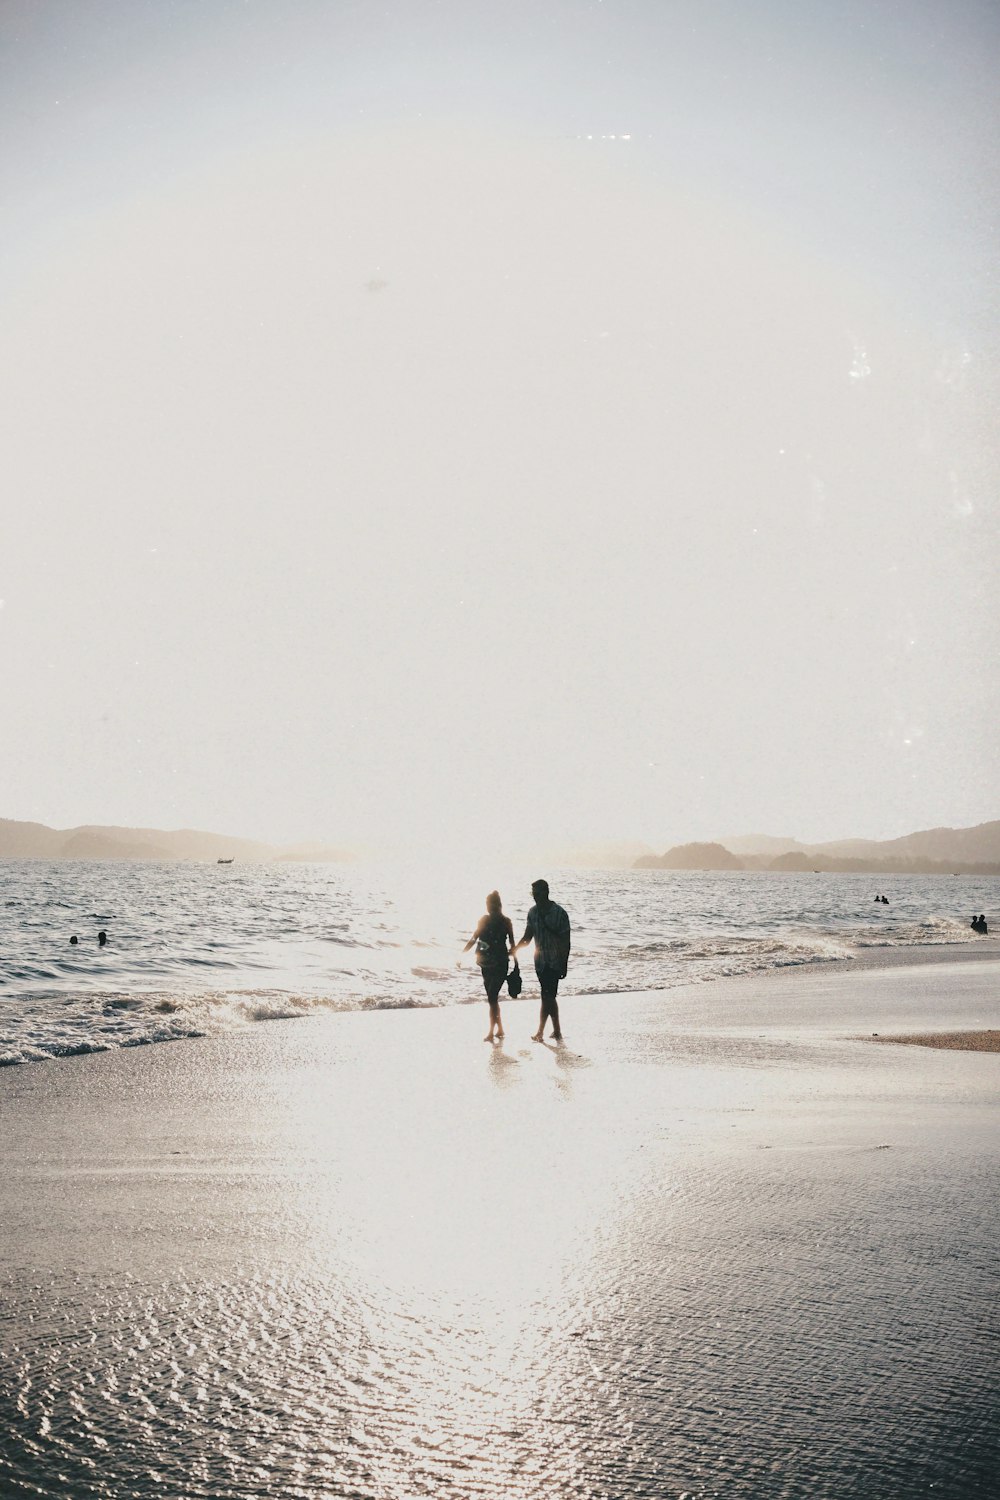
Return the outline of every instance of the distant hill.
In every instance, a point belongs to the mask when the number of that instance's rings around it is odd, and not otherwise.
[[[37,823],[0,819],[0,858],[47,859],[93,859],[213,862],[220,859],[253,862],[275,860],[328,861],[353,859],[351,852],[314,844],[283,848],[255,841],[197,830],[163,830],[90,825],[64,830],[53,829]]]
[[[661,856],[648,856],[636,861],[634,868],[685,869],[748,869],[784,871],[895,873],[929,873],[1000,874],[1000,819],[965,829],[936,828],[885,841],[859,839],[836,841],[810,846],[796,840],[765,835],[749,835],[731,839],[725,844],[692,844],[675,847]],[[733,863],[726,864],[721,856],[728,855]]]
[[[938,828],[917,832],[891,840],[879,841],[852,840],[814,845],[814,852],[830,856],[845,856],[851,858],[894,858],[949,863],[959,862],[990,863],[1000,862],[1000,821],[994,821],[964,829]]]
[[[634,867],[680,870],[741,870],[744,864],[729,850],[719,843],[693,843],[674,847],[661,856],[649,855],[636,860]]]
[[[775,871],[792,871],[805,872],[819,868],[814,863],[814,857],[799,850],[790,850],[774,857],[765,868]]]
[[[58,858],[67,836],[65,832],[32,822],[22,822],[0,819],[0,857],[13,858],[38,858],[51,859]]]

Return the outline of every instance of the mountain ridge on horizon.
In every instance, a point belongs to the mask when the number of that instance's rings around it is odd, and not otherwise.
[[[636,861],[636,868],[697,869],[742,868],[746,869],[800,871],[814,869],[820,872],[868,870],[874,873],[939,873],[947,869],[960,873],[1000,874],[1000,819],[964,828],[934,827],[887,840],[845,839],[812,844],[768,835],[745,835],[709,844],[701,843],[675,846],[659,856],[644,856]]]
[[[305,842],[286,846],[194,829],[167,830],[91,824],[58,830],[45,824],[0,818],[0,859],[100,859],[150,861],[200,861],[208,863],[220,860],[270,861],[351,862],[359,857],[355,850]]]
[[[560,850],[561,862],[568,866],[598,867],[604,854],[608,868],[814,868],[816,862],[849,861],[852,865],[885,860],[902,863],[997,865],[1000,872],[1000,819],[966,828],[935,827],[888,840],[844,839],[807,844],[793,838],[762,834],[743,835],[709,843],[679,845],[658,856],[636,841],[596,841],[590,845]],[[91,859],[212,862],[231,859],[258,862],[352,862],[361,857],[358,850],[313,842],[279,845],[196,829],[169,830],[88,824],[61,830],[36,822],[0,818],[0,859]],[[688,850],[692,859],[718,859],[702,851],[723,850],[728,859],[706,865],[683,863]],[[675,855],[682,863],[662,863]]]

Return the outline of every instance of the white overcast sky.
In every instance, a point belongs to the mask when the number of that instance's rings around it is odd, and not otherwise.
[[[0,7],[0,487],[0,817],[207,828],[282,841],[458,846],[637,838],[654,845],[741,832],[877,837],[998,817],[998,240],[1000,9],[984,0],[526,0],[4,0]]]

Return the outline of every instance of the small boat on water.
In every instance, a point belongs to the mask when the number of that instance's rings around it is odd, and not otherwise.
[[[217,858],[217,864],[228,865],[234,862],[233,858]]]

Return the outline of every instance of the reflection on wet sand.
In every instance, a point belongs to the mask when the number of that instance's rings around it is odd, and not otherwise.
[[[857,1010],[886,1030],[941,1003],[940,970],[932,986],[874,975],[682,994],[671,1016],[657,999],[573,1001],[569,1043],[529,1044],[529,1009],[510,1005],[507,1040],[484,1051],[464,1011],[348,1016],[18,1073],[5,1094],[5,1141],[20,1170],[0,1179],[10,1400],[0,1395],[0,1491],[16,1496],[303,1495],[490,1497],[689,1495],[839,1497],[874,1473],[884,1494],[976,1493],[995,1459],[989,1281],[998,1226],[995,1199],[980,1186],[996,1165],[994,1061],[844,1040],[843,1020]],[[985,1028],[994,991],[969,975],[950,979],[951,1014]],[[683,1010],[700,1005],[700,1030]]]

